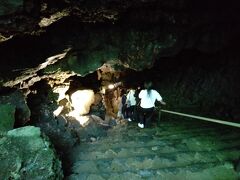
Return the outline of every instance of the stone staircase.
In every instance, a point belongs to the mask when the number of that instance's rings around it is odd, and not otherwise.
[[[150,128],[140,129],[134,121],[127,124],[119,124],[108,131],[108,136],[99,138],[96,142],[83,142],[76,148],[72,154],[72,160],[74,163],[71,170],[72,174],[65,179],[72,180],[101,180],[105,179],[116,180],[133,180],[146,179],[157,180],[162,179],[171,180],[183,180],[187,179],[192,180],[196,179],[203,180],[230,180],[239,179],[239,172],[235,171],[234,163],[240,156],[240,133],[239,129],[200,122],[193,120],[185,120],[171,121],[162,121],[159,125],[155,124]]]

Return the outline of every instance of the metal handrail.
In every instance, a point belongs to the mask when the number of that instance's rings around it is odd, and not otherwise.
[[[177,115],[182,116],[188,117],[201,120],[206,121],[213,122],[217,123],[231,126],[240,128],[240,124],[238,123],[231,122],[227,121],[214,119],[205,117],[199,116],[188,114],[178,112],[172,111],[161,109],[159,109],[159,121],[160,119],[161,112],[163,112]]]

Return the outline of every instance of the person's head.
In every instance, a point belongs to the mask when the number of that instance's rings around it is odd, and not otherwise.
[[[150,81],[145,81],[144,86],[145,89],[150,90],[152,87],[152,82]]]
[[[147,89],[147,92],[150,97],[151,94],[152,82],[150,81],[145,81],[144,86],[145,89]]]
[[[122,97],[125,93],[126,95],[126,89],[122,89],[120,94],[121,94]]]

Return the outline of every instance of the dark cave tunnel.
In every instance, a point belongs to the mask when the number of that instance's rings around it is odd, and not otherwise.
[[[140,139],[128,140],[133,136],[140,134],[142,139],[161,138],[165,136],[175,136],[179,138],[170,143],[175,144],[166,151],[177,148],[176,154],[186,151],[190,154],[194,152],[201,154],[202,151],[207,154],[210,150],[201,150],[202,146],[210,146],[205,138],[209,137],[208,128],[217,135],[214,140],[209,142],[212,146],[215,140],[224,144],[212,152],[231,150],[230,155],[221,161],[225,155],[219,155],[217,163],[230,163],[233,173],[226,177],[235,177],[235,171],[239,175],[239,132],[237,128],[204,121],[190,119],[161,112],[160,126],[158,121],[160,111],[155,110],[151,126],[142,131],[136,128],[137,118],[132,122],[119,118],[118,113],[122,93],[131,89],[143,88],[144,82],[149,80],[153,82],[153,88],[159,92],[167,104],[160,107],[166,110],[231,122],[239,124],[240,114],[240,85],[239,81],[240,67],[238,44],[240,37],[238,32],[240,28],[238,24],[239,18],[235,15],[236,8],[226,8],[224,14],[221,4],[214,10],[212,2],[203,12],[204,6],[182,6],[175,2],[174,9],[171,4],[163,4],[154,1],[149,3],[135,2],[132,6],[125,2],[119,4],[115,2],[104,2],[103,9],[99,9],[94,6],[103,2],[89,4],[84,1],[81,5],[85,7],[82,11],[76,8],[71,9],[69,14],[58,19],[48,26],[29,33],[19,33],[8,40],[0,42],[1,63],[0,70],[0,116],[8,120],[0,125],[9,130],[31,126],[39,128],[51,143],[62,164],[63,175],[58,171],[53,179],[67,179],[90,178],[85,174],[86,168],[79,172],[75,169],[78,149],[81,144],[96,144],[106,137],[115,137],[127,142],[137,141]],[[59,6],[46,2],[42,6],[49,11],[42,14],[49,18],[49,13],[61,12],[64,7],[70,3],[62,0]],[[158,175],[155,170],[162,166],[154,166],[147,173],[140,168],[139,172],[132,166],[132,171],[140,178],[150,179]],[[107,168],[102,170],[104,179],[112,179],[107,167],[108,157],[101,163],[99,159],[93,162],[99,166]],[[184,132],[195,128],[201,130],[197,135],[191,133],[187,136],[177,132],[182,128]],[[202,134],[203,138],[201,147],[193,146],[194,138]],[[128,170],[121,170],[112,160],[112,171],[123,174]],[[210,159],[205,165],[200,160],[196,163],[201,169],[211,163]],[[127,127],[126,137],[121,136],[122,131],[118,126]],[[188,175],[194,178],[205,178],[214,177],[207,174],[198,176]],[[0,174],[8,178],[13,176],[0,170]],[[170,178],[169,174],[164,170],[161,176]],[[135,154],[139,164],[144,163],[142,159]],[[111,146],[105,153],[106,157],[110,150],[116,150]],[[164,134],[169,125],[173,130]],[[121,155],[116,164],[123,162]],[[25,170],[19,170],[21,178]],[[220,169],[215,177],[221,177]],[[113,153],[117,154],[123,150],[118,149]],[[171,162],[178,158],[171,156]],[[111,84],[115,85],[113,89],[108,88]],[[149,157],[145,157],[152,160],[153,153]],[[151,148],[155,151],[157,144]],[[117,132],[111,133],[115,127]],[[116,3],[121,6],[115,8]],[[226,137],[219,135],[225,133]],[[30,179],[37,176],[29,176]],[[6,30],[6,34],[11,32]],[[228,143],[224,142],[229,139]]]

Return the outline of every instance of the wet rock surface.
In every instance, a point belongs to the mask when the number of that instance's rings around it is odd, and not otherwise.
[[[1,134],[0,139],[0,173],[1,179],[59,179],[59,180],[63,178],[63,175],[61,167],[61,163],[55,153],[50,142],[42,134],[39,128],[34,127],[30,126],[20,128],[9,131],[4,134]]]

